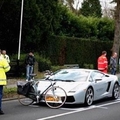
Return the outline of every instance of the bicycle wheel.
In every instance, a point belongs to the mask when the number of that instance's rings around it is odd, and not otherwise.
[[[27,97],[22,95],[18,95],[18,100],[21,104],[26,106],[30,105],[35,101]]]
[[[67,96],[67,95],[64,89],[58,86],[54,86],[52,87],[46,91],[45,96],[45,101],[47,105],[51,108],[59,108],[65,103]]]

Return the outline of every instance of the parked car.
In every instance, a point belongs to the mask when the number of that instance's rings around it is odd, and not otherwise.
[[[54,85],[62,87],[66,92],[67,94],[67,99],[65,103],[66,104],[81,104],[92,105],[93,101],[99,100],[108,97],[112,97],[110,98],[117,99],[119,96],[119,85],[117,76],[109,74],[104,73],[97,70],[89,69],[83,69],[77,68],[79,69],[75,69],[69,68],[71,69],[62,69],[58,71],[57,71],[50,76],[44,80],[40,80],[38,85],[38,89],[42,92],[43,91],[49,86],[50,82],[50,80],[52,81],[56,81],[56,84]]]

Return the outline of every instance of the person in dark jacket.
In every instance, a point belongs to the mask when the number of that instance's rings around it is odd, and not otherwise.
[[[26,68],[26,81],[30,81],[32,79],[30,75],[31,74],[32,74],[34,69],[35,59],[34,54],[31,52],[29,52],[29,53],[25,60]]]
[[[111,57],[110,60],[110,73],[114,75],[116,75],[117,67],[117,53],[115,52],[113,52]]]

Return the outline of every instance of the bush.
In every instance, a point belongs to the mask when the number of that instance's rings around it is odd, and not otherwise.
[[[39,57],[38,64],[38,69],[41,73],[42,72],[46,70],[50,70],[51,68],[51,61],[48,59],[44,59],[46,58]]]
[[[94,65],[92,64],[84,64],[83,66],[85,67],[83,68],[94,69]]]
[[[51,66],[51,70],[54,72],[61,69],[65,68],[65,66]]]

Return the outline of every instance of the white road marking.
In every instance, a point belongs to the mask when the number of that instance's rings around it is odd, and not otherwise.
[[[69,112],[60,114],[47,117],[38,119],[36,120],[43,120],[52,119],[53,118],[62,116],[71,114],[79,112],[84,111],[91,109],[94,109],[94,107],[88,107],[90,108],[76,110]]]
[[[109,108],[105,107],[96,106],[96,108],[107,109]]]
[[[87,108],[85,108],[73,109],[75,110],[71,109],[72,110],[74,111],[69,112],[56,115],[51,116],[38,119],[35,120],[46,120],[58,117],[67,115],[79,112],[84,111],[85,111],[96,108],[105,108],[103,109],[107,108],[106,109],[108,108],[103,106],[113,105],[112,104],[120,103],[120,101],[118,100],[115,101],[110,103],[102,104],[104,105],[95,106],[91,106]],[[63,109],[62,107],[61,109]]]
[[[74,111],[72,110],[78,111],[76,110],[81,110],[81,111],[87,108],[95,108],[97,106],[93,105],[92,106],[81,108],[59,108],[65,110],[69,110],[72,111],[70,110]]]

